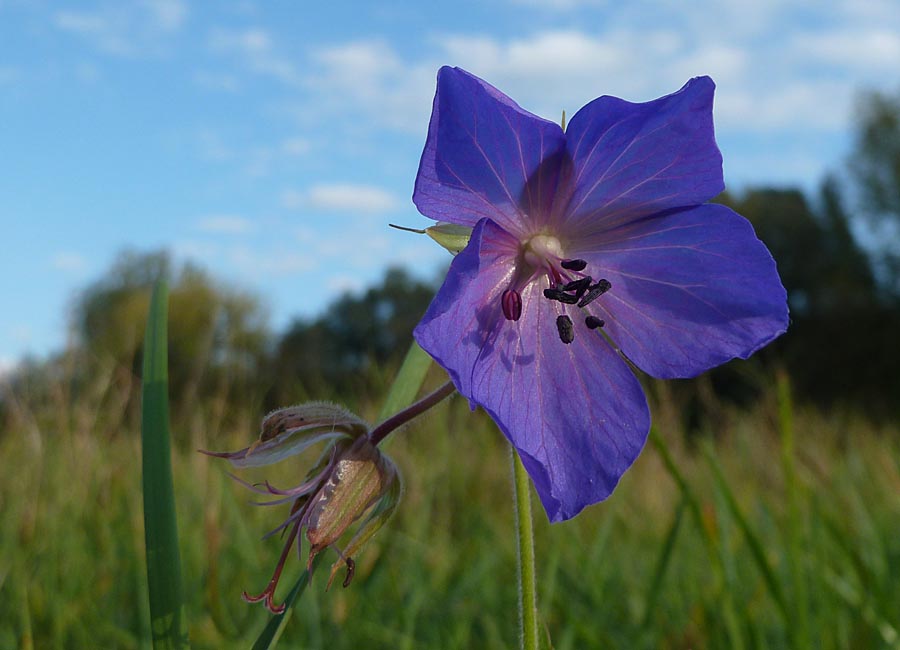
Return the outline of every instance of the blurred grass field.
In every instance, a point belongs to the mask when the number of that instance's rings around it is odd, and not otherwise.
[[[720,404],[713,422],[687,448],[679,409],[663,384],[652,387],[655,436],[609,500],[588,509],[571,522],[549,526],[536,498],[539,608],[556,650],[591,648],[900,648],[900,430],[876,427],[858,416],[822,413],[790,404],[784,382],[768,376],[771,386],[749,412]],[[516,564],[508,447],[489,419],[456,396],[388,440],[385,447],[402,468],[406,491],[397,514],[359,557],[355,580],[349,588],[324,591],[327,572],[322,570],[292,612],[279,648],[374,649],[517,648]],[[116,392],[112,380],[93,395],[69,396],[62,390],[43,410],[18,412],[0,436],[0,648],[150,648],[143,542],[139,435],[128,419],[109,418]],[[222,431],[222,405],[212,401],[175,428],[174,474],[191,644],[196,648],[249,648],[267,622],[267,611],[241,601],[240,591],[261,592],[282,549],[279,539],[260,540],[283,513],[248,505],[252,495],[226,476],[227,464],[195,453],[196,447],[238,448],[254,437],[260,414],[244,408],[241,425]],[[244,479],[269,478],[277,485],[295,484],[303,462],[294,458],[274,472],[242,472]],[[285,594],[305,564],[290,560],[279,594]],[[379,410],[378,398],[352,405],[371,419]]]

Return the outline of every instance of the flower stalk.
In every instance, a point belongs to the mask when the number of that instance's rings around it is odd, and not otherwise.
[[[369,433],[369,439],[372,445],[376,446],[392,432],[428,410],[453,393],[456,389],[452,381],[448,381],[440,387],[414,404],[385,420]]]
[[[530,479],[515,449],[510,445],[510,454],[513,478],[515,513],[517,532],[518,579],[519,589],[519,619],[521,631],[520,640],[522,650],[538,650],[538,628],[534,540],[533,533],[533,522],[530,493]]]

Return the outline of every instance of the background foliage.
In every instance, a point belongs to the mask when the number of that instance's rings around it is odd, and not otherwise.
[[[789,294],[793,324],[786,335],[749,362],[734,362],[695,380],[648,384],[661,446],[646,450],[613,498],[569,523],[538,528],[542,609],[557,648],[598,647],[899,648],[900,594],[894,580],[900,569],[900,451],[900,399],[900,94],[861,97],[856,144],[847,168],[824,180],[814,196],[795,188],[752,188],[718,198],[751,220],[775,257]],[[265,622],[264,612],[239,601],[239,591],[260,589],[278,553],[278,543],[257,541],[276,522],[243,504],[245,494],[195,448],[237,448],[254,436],[265,410],[313,398],[338,400],[372,418],[408,345],[410,333],[437,287],[397,267],[364,293],[339,295],[322,314],[274,334],[258,298],[219,283],[191,264],[177,266],[165,252],[128,253],[73,301],[70,345],[49,359],[26,361],[0,382],[0,505],[0,648],[146,647],[149,627],[140,510],[138,416],[142,340],[151,284],[161,277],[171,285],[169,353],[175,472],[192,641],[196,647],[247,647]],[[512,647],[515,636],[512,527],[505,446],[489,421],[457,400],[388,444],[405,472],[407,491],[396,518],[363,555],[354,586],[325,594],[316,582],[284,635],[300,647]]]

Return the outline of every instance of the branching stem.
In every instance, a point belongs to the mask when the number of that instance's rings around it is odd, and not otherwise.
[[[370,432],[369,437],[371,444],[377,445],[392,432],[428,410],[453,393],[456,389],[452,382],[450,380],[430,394],[403,410],[383,421]]]

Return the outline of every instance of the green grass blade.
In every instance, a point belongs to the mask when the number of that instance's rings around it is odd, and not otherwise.
[[[650,434],[650,440],[659,453],[665,467],[677,485],[682,496],[683,502],[687,505],[709,553],[711,558],[719,556],[716,550],[716,543],[704,523],[701,506],[698,500],[674,460],[665,442],[655,427],[651,427]]]
[[[710,564],[714,572],[716,587],[721,599],[721,615],[728,635],[730,648],[741,650],[744,644],[737,613],[731,592],[727,585],[726,574],[718,543],[709,527],[705,525],[700,502],[676,464],[666,443],[655,427],[651,427],[650,440],[657,450],[668,472],[678,486],[682,499],[693,519],[706,549]]]
[[[650,629],[651,618],[658,602],[663,582],[669,566],[675,544],[681,525],[686,504],[686,499],[682,496],[672,522],[664,540],[655,568],[645,602],[645,610],[641,625],[642,630]]]
[[[727,483],[711,448],[707,446],[705,450],[705,457],[711,469],[716,484],[724,500],[725,505],[735,520],[746,540],[753,559],[788,628],[792,626],[791,616],[780,584],[766,558],[766,554],[761,542],[751,527],[747,519],[739,507],[733,493]]]
[[[145,339],[142,378],[142,476],[146,554],[152,638],[154,649],[187,648],[188,644],[179,552],[171,463],[168,402],[167,335],[167,286],[160,281],[153,289]]]
[[[791,601],[793,608],[793,626],[788,626],[794,638],[795,648],[812,648],[808,601],[807,577],[803,567],[803,515],[801,510],[800,493],[796,469],[792,402],[790,381],[786,373],[779,372],[776,379],[779,419],[779,426],[782,450],[782,461],[788,510],[787,530],[788,536],[788,561],[793,589]]]
[[[284,601],[285,609],[281,614],[273,615],[253,645],[251,650],[267,650],[275,647],[283,629],[284,624],[290,616],[293,605],[308,585],[312,574],[320,563],[323,556],[319,554],[313,560],[311,571],[304,570]]]
[[[383,420],[412,404],[422,385],[432,362],[431,358],[417,343],[413,341],[383,404],[379,416],[379,420]]]

